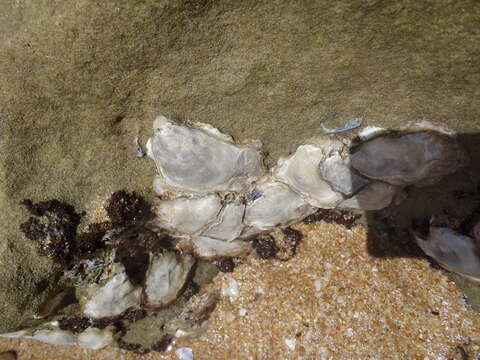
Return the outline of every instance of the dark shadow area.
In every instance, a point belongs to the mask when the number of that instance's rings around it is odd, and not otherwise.
[[[456,230],[466,234],[473,218],[480,210],[480,134],[457,134],[458,142],[467,150],[470,159],[469,164],[455,173],[446,177],[436,184],[426,187],[408,186],[405,190],[407,197],[399,204],[393,204],[383,210],[375,211],[367,211],[366,216],[366,222],[368,226],[368,250],[373,256],[386,258],[391,257],[417,257],[428,258],[416,243],[409,230],[413,227],[428,226],[431,216],[446,218],[457,224]],[[455,274],[449,272],[449,277],[457,283],[465,294],[470,304],[478,311],[480,310],[480,286]],[[441,267],[434,260],[430,259],[432,266],[437,268]]]

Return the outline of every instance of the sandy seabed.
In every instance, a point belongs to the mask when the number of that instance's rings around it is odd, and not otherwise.
[[[461,359],[466,353],[469,359],[476,359],[480,352],[480,319],[478,314],[469,309],[459,289],[442,271],[432,268],[427,260],[415,258],[376,258],[369,254],[367,248],[368,230],[361,224],[349,230],[341,225],[320,223],[296,226],[304,235],[295,257],[289,261],[263,260],[250,256],[237,266],[233,272],[219,274],[210,288],[231,294],[222,297],[208,322],[208,329],[200,339],[193,340],[179,339],[164,353],[152,353],[142,356],[111,348],[95,351],[86,350],[76,347],[60,347],[27,340],[0,340],[0,350],[17,350],[19,360],[36,359],[98,359],[176,359],[175,350],[182,347],[191,347],[195,359],[437,359]]]

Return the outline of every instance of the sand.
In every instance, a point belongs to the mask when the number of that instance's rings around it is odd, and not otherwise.
[[[476,359],[480,354],[480,317],[468,307],[458,287],[440,270],[432,268],[427,260],[415,258],[400,258],[380,259],[369,254],[367,243],[367,230],[362,224],[349,230],[342,225],[320,223],[296,226],[305,236],[298,248],[297,255],[289,261],[265,260],[250,256],[231,273],[221,273],[208,288],[224,294],[208,321],[206,332],[197,340],[177,340],[165,354],[153,353],[140,356],[108,348],[97,352],[84,350],[74,347],[57,347],[27,340],[0,340],[0,349],[16,349],[21,360],[34,359],[68,360],[79,359],[176,359],[175,351],[183,347],[191,348],[195,359],[411,359],[461,359],[461,352],[468,354],[467,359]]]

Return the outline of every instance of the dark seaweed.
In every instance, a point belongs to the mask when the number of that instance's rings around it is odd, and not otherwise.
[[[82,332],[91,326],[91,322],[89,318],[83,317],[73,317],[71,318],[65,318],[58,321],[60,329],[65,330],[72,331],[70,332],[78,333]]]
[[[153,218],[153,214],[149,203],[145,199],[133,192],[131,194],[123,190],[113,193],[106,208],[107,213],[112,223],[116,225],[121,225],[123,226],[131,224],[138,224],[143,223]]]
[[[235,267],[235,263],[232,258],[222,258],[224,259],[220,259],[214,260],[214,263],[218,269],[220,271],[224,273],[231,272],[233,271]]]
[[[344,210],[338,210],[318,209],[315,213],[305,218],[303,221],[305,224],[309,224],[323,220],[327,223],[336,223],[344,226],[348,229],[350,229],[357,224],[357,222],[361,215],[352,213],[352,212]]]
[[[252,245],[256,252],[259,257],[263,259],[271,259],[276,258],[277,254],[279,250],[277,246],[274,238],[270,235],[266,235],[264,236],[258,237],[253,240]]]
[[[163,336],[162,339],[155,343],[151,346],[151,350],[158,352],[163,352],[167,350],[168,346],[172,343],[173,339],[173,338],[171,335],[167,334]]]

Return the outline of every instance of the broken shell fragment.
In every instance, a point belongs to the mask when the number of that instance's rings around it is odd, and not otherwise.
[[[345,200],[339,204],[338,208],[355,209],[367,211],[379,210],[389,206],[392,202],[399,189],[392,185],[383,182],[373,181],[355,195]]]
[[[149,154],[155,161],[164,183],[164,188],[171,190],[197,192],[232,191],[242,191],[248,188],[250,182],[261,175],[264,171],[261,153],[254,147],[240,147],[227,140],[225,136],[212,127],[193,128],[175,124],[161,115],[154,121],[154,135],[148,142]]]
[[[314,212],[315,208],[308,204],[303,198],[293,191],[285,184],[275,181],[266,181],[257,185],[254,191],[260,195],[248,203],[247,206],[244,220],[246,224],[261,230],[270,229],[280,225],[288,225],[292,223],[297,222]]]
[[[147,305],[155,307],[163,307],[174,301],[183,288],[187,280],[189,274],[195,262],[194,258],[189,255],[181,256],[171,251],[167,251],[161,254],[151,255],[149,267],[147,271],[145,285],[145,294]]]
[[[78,345],[83,348],[98,350],[110,345],[114,343],[115,341],[113,334],[113,332],[109,327],[102,329],[90,327],[84,331],[77,336]]]
[[[157,216],[153,222],[154,226],[176,233],[191,234],[195,234],[199,232],[210,223],[214,221],[222,208],[222,205],[219,196],[215,194],[210,194],[203,197],[181,197],[170,200],[159,200],[154,208],[154,212]]]
[[[222,210],[218,217],[217,221],[210,225],[209,228],[201,235],[217,239],[230,241],[240,236],[241,233],[244,227],[243,220],[245,212],[245,204],[241,203],[227,203]]]
[[[475,239],[463,235],[449,228],[443,227],[438,227],[430,226],[429,235],[424,239],[419,235],[415,233],[415,239],[422,250],[429,256],[436,260],[441,265],[447,269],[476,282],[480,282],[480,247],[478,243]]]
[[[248,254],[251,249],[250,243],[241,240],[227,241],[215,239],[203,236],[200,236],[189,239],[188,243],[180,245],[183,249],[193,251],[198,257],[206,259],[214,259],[220,257],[225,257],[242,256]]]
[[[26,337],[46,343],[56,345],[76,345],[77,341],[76,337],[71,332],[59,329],[39,329],[34,332],[32,336],[28,336]]]
[[[299,146],[296,152],[289,158],[280,160],[278,165],[273,171],[276,178],[280,181],[288,185],[295,191],[302,195],[311,205],[322,208],[334,208],[343,200],[343,196],[332,189],[328,182],[321,178],[319,167],[324,160],[327,154],[337,149],[341,150],[343,144],[326,139],[325,141],[312,144]]]
[[[89,317],[94,318],[100,318],[120,315],[126,310],[140,304],[141,288],[133,286],[128,278],[123,265],[119,264],[115,264],[115,269],[114,273],[108,281],[102,286],[95,286],[89,290],[90,296],[87,300],[81,298],[80,301],[84,303],[84,314]]]
[[[352,166],[363,175],[369,178],[383,181],[395,185],[404,186],[408,185],[425,186],[434,184],[446,175],[452,174],[467,163],[467,154],[455,140],[447,136],[432,132],[416,132],[398,136],[381,136],[362,144],[350,155]]]

